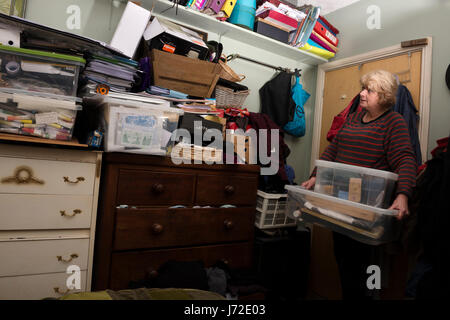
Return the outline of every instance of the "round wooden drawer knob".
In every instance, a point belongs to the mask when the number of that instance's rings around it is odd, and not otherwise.
[[[224,223],[225,228],[229,230],[233,228],[234,226],[234,224],[232,220],[225,220]]]
[[[153,234],[160,234],[162,233],[164,229],[162,225],[157,223],[156,223],[152,225],[152,230]]]
[[[157,183],[153,185],[152,188],[153,193],[158,194],[160,194],[164,192],[164,185]]]
[[[235,190],[234,186],[228,185],[225,188],[225,193],[230,195],[234,193],[235,191]]]

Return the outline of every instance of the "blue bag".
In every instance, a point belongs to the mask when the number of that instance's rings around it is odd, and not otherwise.
[[[305,135],[305,118],[304,105],[311,95],[304,90],[303,89],[301,83],[300,85],[300,80],[298,76],[296,76],[296,82],[292,89],[292,97],[296,105],[293,120],[287,123],[283,128],[286,132],[296,137],[301,137]]]

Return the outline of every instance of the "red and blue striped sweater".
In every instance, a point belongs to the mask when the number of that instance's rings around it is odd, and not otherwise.
[[[390,110],[370,122],[364,123],[362,119],[366,111],[363,110],[349,115],[348,119],[336,136],[320,157],[321,160],[331,161],[370,168],[394,172],[399,175],[397,186],[396,194],[401,193],[406,195],[410,198],[412,194],[412,190],[415,185],[416,179],[417,166],[412,148],[406,123],[402,116],[398,113]],[[312,175],[313,176],[317,173],[315,169]]]

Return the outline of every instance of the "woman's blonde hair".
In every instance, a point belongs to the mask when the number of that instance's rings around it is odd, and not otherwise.
[[[391,73],[387,71],[383,70],[377,70],[368,73],[362,76],[360,81],[363,88],[374,91],[378,93],[379,101],[380,106],[387,109],[395,105],[396,97],[398,86],[396,77]]]

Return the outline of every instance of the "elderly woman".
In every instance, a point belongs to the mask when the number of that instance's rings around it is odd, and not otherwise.
[[[391,110],[395,103],[395,98],[398,85],[395,77],[387,71],[379,70],[368,73],[361,78],[362,90],[360,94],[360,104],[362,110],[349,115],[348,119],[329,146],[325,150],[320,159],[394,172],[399,175],[395,197],[390,209],[399,210],[398,219],[402,219],[408,212],[408,200],[411,196],[415,182],[417,167],[414,154],[412,149],[406,122],[400,114]],[[358,242],[343,235],[334,233],[334,250],[340,273],[344,299],[351,298],[364,298],[366,293],[367,267],[378,262],[372,258],[380,252],[377,248]],[[308,189],[313,187],[316,179],[314,170],[309,180],[304,182],[302,186]]]

